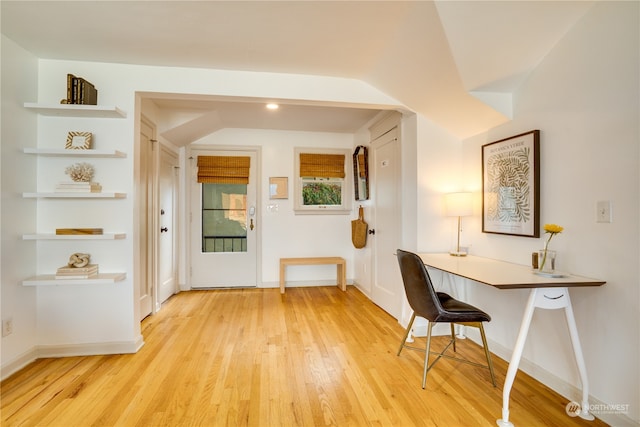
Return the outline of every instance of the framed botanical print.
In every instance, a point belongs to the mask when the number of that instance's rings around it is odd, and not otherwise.
[[[539,190],[540,174],[539,156],[540,150],[539,129],[528,132],[487,144],[482,146],[483,203],[482,231],[486,233],[492,233],[531,237],[537,238],[540,234],[539,211],[540,192]]]

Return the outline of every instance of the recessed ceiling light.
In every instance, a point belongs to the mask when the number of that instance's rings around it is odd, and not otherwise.
[[[275,110],[279,108],[279,105],[274,103],[270,103],[266,105],[266,108],[271,110]]]

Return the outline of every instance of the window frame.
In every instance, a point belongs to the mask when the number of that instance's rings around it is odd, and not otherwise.
[[[294,211],[296,215],[301,214],[350,214],[352,209],[353,186],[351,169],[351,149],[297,147],[294,150],[295,167],[294,174]],[[342,188],[340,205],[304,205],[302,192],[303,186],[303,182],[307,177],[300,177],[300,154],[338,154],[344,156],[344,164],[345,178],[331,178],[331,181],[341,181]],[[318,179],[324,177],[314,177]]]

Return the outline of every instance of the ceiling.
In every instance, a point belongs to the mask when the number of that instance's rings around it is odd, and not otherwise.
[[[593,5],[593,1],[236,1],[4,1],[0,2],[2,33],[41,59],[52,59],[316,75],[359,79],[397,100],[399,105],[423,115],[460,138],[478,134],[511,118],[511,95],[551,49]],[[191,118],[164,132],[181,145],[190,138],[226,127],[270,128],[338,132],[351,132],[369,121],[378,111],[365,108],[346,108],[300,102],[286,103],[276,112],[265,111],[258,99],[169,98],[158,95],[157,106],[168,115]]]

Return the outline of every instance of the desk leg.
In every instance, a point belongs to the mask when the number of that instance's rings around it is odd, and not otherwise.
[[[520,329],[508,368],[503,389],[503,399],[502,418],[496,421],[497,425],[501,427],[513,427],[514,425],[509,420],[509,404],[510,392],[513,385],[521,357],[535,307],[536,296],[538,289],[532,289],[524,313]]]
[[[588,398],[588,383],[585,365],[569,294],[569,288],[540,288],[532,289],[527,303],[520,330],[508,369],[503,390],[503,400],[502,419],[496,420],[499,427],[513,427],[513,423],[509,422],[509,396],[516,375],[532,317],[535,308],[554,309],[564,308],[575,357],[581,379],[583,390],[580,417],[586,420],[593,420],[594,418],[588,411],[589,407]]]
[[[467,301],[467,296],[465,279],[458,277],[460,280],[455,279],[456,276],[449,275],[450,282],[450,286],[453,292],[458,294],[459,298],[463,301]],[[466,339],[466,326],[462,325],[458,325],[458,330],[456,335],[456,339]]]
[[[574,316],[571,303],[568,292],[566,293],[567,303],[565,307],[565,314],[570,334],[575,357],[581,380],[582,386],[582,395],[581,410],[578,417],[588,420],[593,420],[596,418],[591,414],[589,412],[589,406],[588,395],[589,390],[588,381],[585,363]]]

